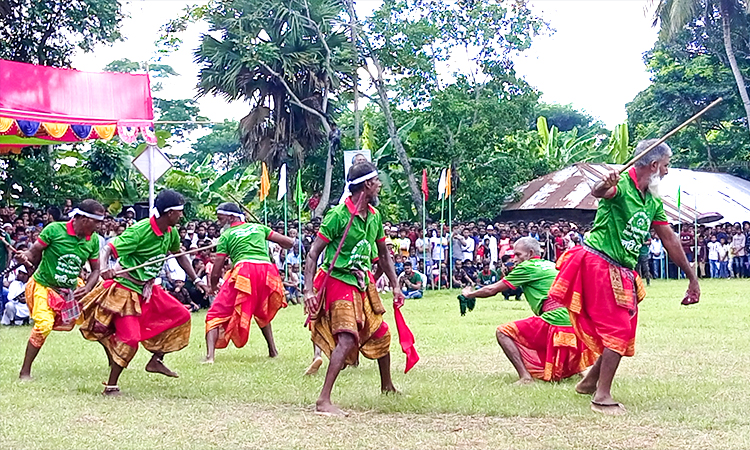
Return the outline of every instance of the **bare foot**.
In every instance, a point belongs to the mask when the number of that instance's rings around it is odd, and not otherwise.
[[[25,382],[31,381],[33,380],[32,376],[28,373],[21,373],[19,376],[19,380]]]
[[[316,403],[315,414],[324,416],[345,417],[349,415],[349,414],[331,403],[330,401],[324,401],[318,400]]]
[[[147,365],[145,369],[147,372],[154,373],[159,373],[169,377],[179,378],[178,374],[172,371],[164,365],[162,361],[156,358],[152,358]]]
[[[591,410],[605,415],[613,415],[613,416],[625,414],[627,411],[624,406],[620,403],[615,402],[609,403],[596,402],[592,401],[591,404]]]
[[[387,386],[381,386],[381,393],[388,395],[391,394],[395,395],[401,393],[392,385],[394,384],[391,384]]]
[[[323,359],[320,357],[316,357],[311,364],[307,369],[304,374],[305,375],[312,375],[318,372],[323,363]]]
[[[593,395],[596,391],[596,382],[591,382],[585,378],[577,383],[575,387],[575,391],[580,394],[587,395]]]
[[[106,386],[103,392],[102,391],[102,395],[112,397],[118,397],[122,395],[120,390],[119,387],[115,386]]]
[[[534,379],[532,378],[521,378],[512,384],[520,386],[525,386],[534,384]]]
[[[273,349],[269,349],[269,356],[270,358],[274,358],[278,356],[278,352],[276,348],[274,347]]]
[[[201,362],[201,364],[213,364],[214,362],[214,358],[205,357]]]

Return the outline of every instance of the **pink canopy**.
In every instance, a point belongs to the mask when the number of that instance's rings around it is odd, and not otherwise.
[[[148,74],[102,73],[94,73],[0,60],[0,117],[24,120],[65,124],[96,125],[115,125],[130,127],[151,126],[153,121],[153,109]]]

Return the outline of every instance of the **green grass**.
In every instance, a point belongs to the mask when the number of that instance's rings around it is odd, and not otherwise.
[[[343,371],[334,389],[333,400],[353,414],[345,420],[312,415],[312,409],[324,376],[302,377],[312,352],[300,305],[281,310],[273,324],[280,357],[269,360],[261,334],[255,325],[246,348],[218,351],[216,365],[198,365],[205,351],[203,314],[194,314],[190,347],[166,357],[167,364],[182,375],[176,380],[144,372],[149,353],[142,349],[120,380],[124,395],[115,399],[100,396],[107,373],[106,360],[100,345],[83,340],[78,331],[52,334],[33,367],[34,382],[16,382],[30,327],[0,328],[0,448],[5,449],[282,449],[293,448],[350,449],[440,448],[503,449],[750,449],[750,350],[750,283],[742,280],[709,280],[702,283],[703,297],[700,304],[686,308],[679,305],[687,282],[655,282],[641,307],[636,356],[622,361],[612,393],[630,409],[626,417],[602,417],[589,411],[589,398],[573,393],[574,380],[521,387],[512,385],[516,375],[494,339],[496,325],[530,315],[526,303],[493,299],[479,300],[475,311],[460,318],[455,293],[428,293],[425,299],[409,301],[404,311],[416,338],[421,361],[409,374],[403,375],[404,358],[395,338],[392,343],[394,380],[403,396],[380,396],[377,364],[362,358],[360,367]]]

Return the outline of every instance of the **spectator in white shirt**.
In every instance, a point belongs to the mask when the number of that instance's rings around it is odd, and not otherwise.
[[[25,287],[29,277],[25,267],[21,267],[18,271],[15,278],[8,287],[8,301],[5,305],[5,308],[1,319],[0,324],[5,325],[20,325],[29,321],[30,313],[25,300]]]
[[[717,242],[716,236],[712,235],[710,238],[710,241],[707,245],[708,251],[708,255],[710,267],[711,278],[718,278],[720,270],[720,253],[722,250],[722,246],[720,242]]]

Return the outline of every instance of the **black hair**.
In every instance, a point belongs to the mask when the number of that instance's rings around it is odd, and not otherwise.
[[[102,204],[95,200],[91,199],[86,199],[81,202],[78,207],[81,211],[86,212],[92,214],[104,214],[106,211]]]
[[[222,210],[239,214],[243,214],[239,206],[234,203],[230,202],[226,202],[219,205],[218,204],[217,211]]]
[[[361,162],[363,163],[356,164],[351,167],[348,175],[346,180],[350,182],[359,178],[369,173],[374,172],[377,170],[376,166],[369,162]],[[352,194],[358,192],[364,188],[364,181],[359,183],[350,185],[349,189]]]
[[[199,258],[195,258],[194,260],[193,258],[192,265],[193,269],[195,270],[198,263],[202,263],[202,260]]]
[[[61,221],[62,217],[61,209],[55,206],[51,206],[47,209],[47,213],[51,216],[53,221],[58,222],[56,221]]]
[[[181,194],[173,190],[167,189],[162,191],[157,195],[155,200],[154,205],[159,213],[163,214],[167,208],[183,205],[185,204],[184,198]]]
[[[412,267],[412,265],[411,261],[406,261],[403,263],[404,267]]]

